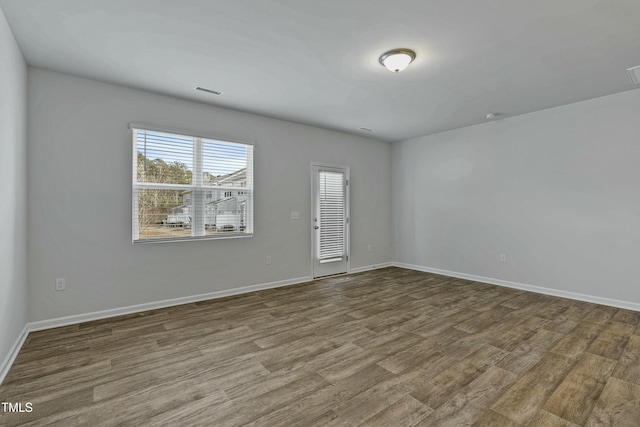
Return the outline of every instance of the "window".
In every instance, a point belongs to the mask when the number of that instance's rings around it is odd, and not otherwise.
[[[133,136],[132,236],[133,242],[145,242],[238,237],[250,236],[253,232],[253,145],[149,129],[148,126],[136,126],[132,124]]]
[[[346,214],[345,191],[345,174],[342,172],[320,171],[318,176],[319,182],[319,203],[320,233],[319,262],[322,263],[338,261],[342,261],[345,254],[345,222]]]

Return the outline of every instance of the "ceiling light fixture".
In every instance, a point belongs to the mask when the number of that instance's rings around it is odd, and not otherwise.
[[[413,50],[405,48],[400,48],[388,51],[381,55],[379,59],[380,64],[389,70],[396,73],[405,69],[415,58],[416,54]]]

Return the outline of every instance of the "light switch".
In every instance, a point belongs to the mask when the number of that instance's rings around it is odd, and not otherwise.
[[[296,211],[292,211],[291,214],[291,220],[300,220],[300,212]]]

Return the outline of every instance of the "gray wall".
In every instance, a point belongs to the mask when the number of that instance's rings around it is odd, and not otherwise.
[[[26,236],[27,179],[26,172],[26,106],[27,68],[3,14],[0,9],[0,199],[2,203],[0,210],[0,317],[0,364],[5,359],[27,321]]]
[[[264,283],[310,276],[311,272],[310,161],[344,164],[351,166],[351,268],[364,267],[391,261],[391,144],[196,103],[37,69],[30,69],[28,107],[29,214],[28,223],[30,306],[30,320],[35,321]],[[131,245],[131,135],[128,122],[140,122],[175,128],[207,132],[218,136],[255,142],[255,233],[254,238],[138,245]],[[67,278],[68,291],[54,292],[54,279]],[[302,220],[290,221],[290,211],[301,211]],[[265,265],[266,255],[272,256],[273,265]]]
[[[640,303],[640,261],[640,89],[448,132],[395,143],[392,148],[394,240],[394,260],[403,263],[636,303]],[[499,253],[507,254],[507,263],[499,263]]]

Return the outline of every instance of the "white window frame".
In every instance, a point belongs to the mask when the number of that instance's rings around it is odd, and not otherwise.
[[[253,142],[240,141],[225,137],[215,136],[200,132],[194,132],[139,123],[130,123],[132,138],[132,243],[136,244],[159,243],[183,241],[232,239],[252,237],[254,232],[253,207],[254,194],[253,181],[253,166],[254,160],[253,151],[255,146]],[[193,138],[194,142],[193,146],[194,154],[193,160],[192,183],[187,184],[150,183],[137,181],[137,130],[173,134]],[[192,210],[193,217],[191,227],[192,232],[191,236],[143,239],[139,239],[138,210],[138,192],[142,189],[192,190]],[[224,186],[202,186],[202,139],[244,145],[250,148],[247,154],[247,170],[246,185],[240,187]],[[240,188],[243,193],[248,195],[246,203],[246,227],[244,232],[230,232],[217,235],[206,235],[204,215],[198,215],[194,213],[204,211],[206,189],[224,192],[233,191],[240,193]]]

